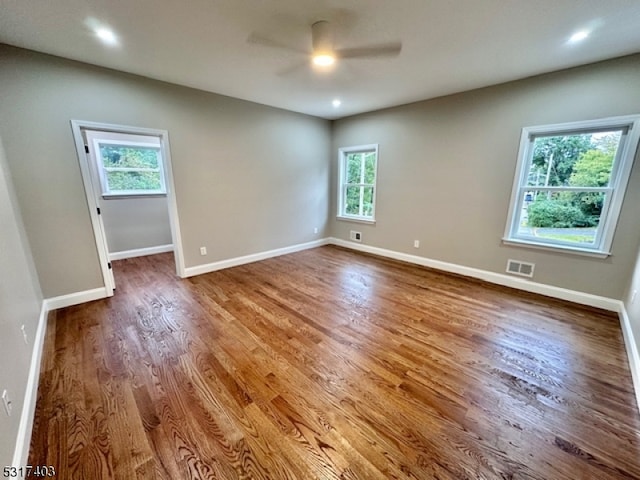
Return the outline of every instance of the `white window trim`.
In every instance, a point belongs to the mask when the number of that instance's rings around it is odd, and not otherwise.
[[[517,166],[512,189],[508,215],[503,240],[504,244],[592,256],[602,258],[609,257],[614,235],[634,160],[637,153],[640,136],[640,114],[576,122],[522,128]],[[517,234],[521,203],[526,190],[532,190],[526,184],[527,169],[533,143],[532,137],[549,134],[560,134],[592,129],[596,130],[601,129],[605,130],[611,128],[626,128],[627,132],[621,139],[621,148],[619,148],[615,158],[609,187],[594,189],[611,192],[603,207],[604,223],[601,224],[593,247],[585,247],[555,242],[551,239],[539,240]],[[536,190],[545,190],[545,187],[536,187]],[[581,191],[589,188],[576,188]]]
[[[136,197],[145,196],[165,196],[167,193],[164,167],[161,150],[161,145],[155,143],[128,141],[125,142],[117,140],[105,140],[97,138],[93,142],[95,155],[102,193],[102,197],[106,199],[111,198]],[[100,148],[100,144],[107,144],[137,147],[144,147],[157,149],[158,169],[147,169],[145,170],[159,171],[160,177],[161,188],[156,190],[110,190],[106,176],[107,169],[103,163]],[[125,171],[143,171],[146,169],[118,169]]]
[[[343,147],[339,149],[339,174],[338,197],[338,207],[337,218],[341,220],[347,220],[362,223],[375,224],[376,201],[377,193],[378,168],[379,160],[379,149],[378,144],[363,145],[348,147]],[[346,193],[346,158],[348,154],[361,152],[369,153],[372,152],[376,154],[375,173],[375,177],[373,185],[372,212],[371,217],[355,215],[351,215],[344,213]]]

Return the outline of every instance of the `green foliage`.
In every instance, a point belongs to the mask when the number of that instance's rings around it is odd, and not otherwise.
[[[362,183],[371,184],[375,183],[375,166],[376,158],[375,154],[371,153],[365,156],[364,182]]]
[[[350,215],[355,215],[369,217],[373,216],[373,199],[376,165],[376,154],[371,152],[348,153],[346,161],[346,172],[347,182],[345,212]]]
[[[352,215],[373,216],[373,187],[364,187],[359,186],[357,187],[347,187],[346,209],[346,213]],[[360,204],[361,194],[362,196],[362,213],[360,213]]]
[[[613,164],[620,137],[620,132],[611,132],[604,134],[580,134],[537,138],[534,143],[533,163],[532,170],[539,169],[538,178],[542,172],[546,185],[553,186],[588,187],[606,187],[609,183]],[[567,192],[552,194],[538,193],[536,201],[529,205],[527,212],[528,218],[528,226],[544,228],[576,228],[597,226],[601,215],[605,194],[600,192]],[[550,172],[548,184],[546,182],[546,171]]]
[[[575,164],[569,182],[570,186],[599,187],[603,187],[609,185],[614,158],[615,149],[607,151],[593,149],[585,152]],[[577,205],[583,212],[585,216],[593,218],[600,216],[602,210],[604,199],[604,193],[594,192],[585,192],[577,195]]]
[[[108,184],[111,191],[125,191],[148,190],[161,190],[160,172],[123,172],[117,171],[115,172],[108,172],[107,175]]]
[[[120,168],[145,168],[154,169],[158,168],[158,149],[143,147],[128,147],[116,145],[100,144],[100,152],[103,159],[103,163],[105,168],[115,167]]]
[[[361,183],[362,159],[362,154],[358,153],[352,153],[347,155],[347,184],[354,184]]]
[[[347,187],[346,204],[346,213],[352,215],[359,215],[360,195],[360,187]]]
[[[594,226],[591,220],[585,216],[581,209],[571,204],[556,200],[547,199],[545,195],[540,195],[536,201],[529,205],[528,210],[528,225],[532,227],[547,228],[570,228]]]
[[[539,171],[545,179],[549,166],[549,162],[551,164],[548,186],[558,186],[567,185],[568,180],[573,170],[573,167],[581,154],[593,148],[592,139],[592,134],[575,134],[570,135],[547,137],[539,137],[535,139],[532,161],[532,171]]]
[[[106,172],[108,185],[111,191],[133,191],[160,190],[162,186],[158,158],[158,149],[145,147],[131,147],[107,144],[100,144],[100,152]],[[128,171],[118,169],[134,169]]]
[[[613,152],[607,152],[600,150],[592,149],[582,154],[575,164],[568,183],[572,186],[597,187],[603,187],[609,184],[614,157]]]

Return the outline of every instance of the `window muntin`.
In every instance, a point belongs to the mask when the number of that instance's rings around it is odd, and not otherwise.
[[[518,165],[504,241],[608,255],[638,141],[639,116],[633,116],[567,124],[525,128],[522,135]]]
[[[340,192],[338,217],[371,222],[375,221],[375,200],[378,152],[377,145],[369,145],[365,146],[340,148]]]
[[[96,140],[94,146],[97,153],[97,163],[103,196],[120,196],[153,195],[166,194],[166,186],[160,146],[156,144],[102,140]]]

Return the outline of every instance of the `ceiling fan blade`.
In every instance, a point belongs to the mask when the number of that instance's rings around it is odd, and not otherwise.
[[[382,44],[351,48],[337,49],[335,52],[339,58],[364,58],[387,57],[395,56],[399,55],[402,49],[402,45],[399,41],[394,43],[390,43]]]
[[[308,67],[308,61],[303,61],[305,62],[297,62],[290,66],[280,70],[276,72],[276,75],[281,76],[285,76],[290,75],[304,69]]]
[[[260,35],[255,33],[251,33],[247,39],[247,43],[251,43],[268,47],[286,50],[293,52],[304,54],[309,54],[309,52],[305,50],[297,48],[291,46],[277,41]]]

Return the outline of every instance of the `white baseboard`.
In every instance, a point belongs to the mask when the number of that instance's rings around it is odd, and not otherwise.
[[[24,400],[13,459],[12,466],[17,467],[27,465],[36,405],[41,362],[47,325],[48,311],[43,300],[36,332]]]
[[[171,244],[158,246],[136,249],[117,252],[109,253],[109,260],[112,261],[143,256],[152,255],[162,253],[171,252],[174,250],[174,246]]]
[[[189,277],[254,262],[270,258],[318,247],[330,243],[328,238],[277,249],[271,250],[229,259],[193,267],[189,267],[185,269],[185,277]]]
[[[50,298],[43,300],[34,341],[27,383],[14,453],[12,466],[17,467],[27,465],[37,399],[41,363],[47,326],[48,313],[53,310],[83,303],[106,297],[106,289],[103,287],[81,292]]]
[[[487,282],[570,301],[580,304],[601,308],[610,311],[619,312],[619,300],[604,297],[535,282],[521,278],[441,261],[371,246],[335,238],[329,238],[329,243],[343,247],[407,262],[483,280]]]
[[[640,410],[640,355],[637,346],[637,342],[634,336],[630,321],[624,302],[619,301],[619,316],[624,340],[632,377],[638,407]]]
[[[104,287],[94,289],[50,298],[44,300],[44,307],[47,311],[51,311],[57,309],[80,304],[108,297],[105,286]]]

